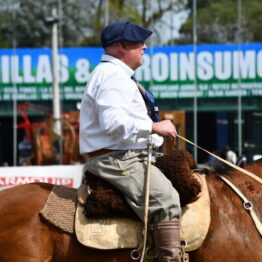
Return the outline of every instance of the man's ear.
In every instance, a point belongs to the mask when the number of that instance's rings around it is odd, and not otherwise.
[[[125,42],[119,42],[118,44],[119,52],[123,54],[125,54],[128,50],[127,51],[127,46]]]
[[[120,47],[121,48],[125,50],[126,50],[127,46],[125,42],[120,42],[118,43]]]

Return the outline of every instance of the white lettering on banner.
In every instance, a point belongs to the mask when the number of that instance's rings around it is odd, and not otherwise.
[[[60,66],[59,67],[60,71],[60,75],[59,80],[61,83],[64,83],[68,81],[69,79],[69,72],[68,68],[69,64],[69,60],[67,56],[65,55],[59,55]]]
[[[199,91],[199,92],[194,91],[192,92],[182,91],[181,93],[180,91],[178,97],[182,98],[193,97],[191,96],[198,97],[199,97],[203,95],[203,92]]]
[[[178,54],[176,53],[171,53],[170,56],[170,80],[173,81],[177,81],[178,79]]]
[[[198,86],[199,90],[208,90],[208,84],[199,84]]]
[[[194,71],[195,65],[195,58],[194,53],[180,53],[180,80],[194,80],[195,78],[195,69]]]
[[[195,86],[193,85],[181,85],[180,88],[180,90],[186,91],[190,91],[195,90]]]
[[[212,53],[208,52],[202,52],[198,55],[197,59],[197,63],[198,63],[197,67],[198,71],[198,77],[203,80],[209,80],[213,78],[213,58]]]
[[[233,96],[237,96],[241,95],[242,96],[246,96],[247,92],[246,90],[226,90],[224,94],[226,94],[224,95],[228,97]]]
[[[12,72],[12,79],[13,83],[22,83],[23,79],[19,74],[19,60],[17,55],[13,55],[11,58],[11,65],[13,69]]]
[[[217,90],[222,90],[220,89],[225,90],[226,90],[230,88],[229,84],[228,83],[222,84],[224,83],[220,83],[218,84],[214,84],[212,85],[212,89]]]
[[[257,57],[256,63],[257,67],[257,72],[258,76],[262,78],[262,50],[258,52]]]
[[[24,61],[24,83],[35,83],[35,78],[32,74],[32,65],[31,56],[29,55],[25,55],[23,59]]]
[[[3,57],[2,55],[1,66],[2,64],[1,70],[2,68],[2,82],[5,83],[9,83],[10,81],[10,68],[9,57],[5,55]]]
[[[262,90],[252,90],[252,95],[260,95],[261,97],[262,93]]]
[[[80,93],[82,94],[84,91],[85,87],[83,86],[75,86],[75,92]]]
[[[232,73],[231,60],[231,52],[227,51],[223,52],[215,52],[214,56],[215,58],[215,65],[214,63],[215,74],[216,78],[220,80],[224,80],[229,79]]]
[[[168,56],[164,53],[158,53],[154,55],[152,61],[152,71],[154,80],[159,81],[159,82],[167,80],[169,75],[168,62]]]
[[[163,92],[161,92],[160,95],[161,98],[168,98],[172,97],[173,98],[177,98],[178,96],[177,92],[173,91],[166,91],[168,92],[165,91]]]
[[[208,91],[208,96],[213,97],[224,96],[224,91],[220,90],[222,91],[218,91],[214,90],[216,91]]]
[[[51,64],[50,59],[48,55],[40,55],[38,61],[37,68],[36,79],[37,83],[51,83],[52,81]]]
[[[88,79],[90,73],[89,71],[90,67],[90,63],[89,60],[82,58],[83,59],[78,59],[76,65],[76,69],[75,78],[77,82],[81,83],[85,83]]]
[[[2,77],[1,82],[5,84],[11,83],[18,83],[16,84],[25,83],[45,83],[43,82],[52,83],[52,68],[50,58],[48,55],[39,55],[36,68],[36,75],[33,74],[32,55],[26,55],[22,56],[14,55],[10,56],[4,55],[1,57],[1,61]],[[59,55],[60,67],[60,82],[66,83],[69,79],[69,70],[68,72],[69,60],[66,55]],[[10,72],[12,72],[11,79],[10,78]]]
[[[150,56],[146,54],[144,54],[143,57],[143,65],[138,68],[135,72],[135,76],[138,81],[142,81],[140,80],[146,81],[150,81],[151,79],[151,65],[150,67],[151,61]]]
[[[213,53],[208,51],[197,52],[197,76],[199,80],[207,81],[215,77],[220,80],[226,80],[231,78],[238,79],[239,73],[242,79],[252,79],[256,78],[256,72],[260,78],[262,75],[262,51],[258,51],[257,55],[255,50],[249,50],[245,51],[223,51],[225,52],[218,51]],[[168,78],[172,81],[193,81],[195,75],[194,52],[187,53],[183,52],[179,53],[171,53],[168,55],[162,52],[155,54],[151,57],[145,54],[144,57],[144,64],[136,70],[136,78],[140,81],[150,81],[150,73],[152,73],[152,78],[159,82],[168,80]],[[150,63],[152,67],[152,71],[150,71]]]
[[[242,79],[251,78],[255,78],[256,75],[255,68],[256,61],[255,56],[255,51],[253,51],[249,50],[244,53],[244,55],[242,51],[234,51],[233,54],[233,64],[234,68],[233,73],[233,78],[238,79],[240,76]]]
[[[81,94],[83,93],[65,93],[65,95],[64,95],[66,99],[72,99],[76,100],[77,99],[81,100],[83,95]]]

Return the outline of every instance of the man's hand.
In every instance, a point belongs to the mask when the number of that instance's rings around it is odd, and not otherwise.
[[[172,122],[169,120],[165,120],[158,122],[154,122],[152,125],[152,133],[155,133],[161,136],[167,137],[174,138],[176,137],[177,133],[176,129]]]

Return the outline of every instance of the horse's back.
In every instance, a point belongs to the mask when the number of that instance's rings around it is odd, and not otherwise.
[[[11,221],[17,221],[19,217],[23,220],[26,219],[32,219],[32,216],[38,214],[43,207],[48,196],[52,189],[54,185],[43,183],[35,183],[31,184],[27,184],[19,186],[14,187],[0,191],[0,215],[6,219],[0,219],[0,228],[2,228],[4,223],[8,222],[9,226]],[[20,221],[21,223],[24,221]]]
[[[63,262],[70,261],[93,262],[113,262],[132,261],[129,254],[129,251],[125,250],[120,251],[118,250],[105,251],[86,248],[77,241],[75,237],[60,230],[44,220],[40,215],[40,211],[44,206],[47,199],[54,185],[42,183],[36,183],[32,184],[28,184],[7,189],[0,191],[0,262],[7,262],[22,261],[26,262],[45,261],[56,261]]]
[[[10,188],[0,191],[0,247],[1,253],[0,260],[1,262],[18,261],[38,261],[39,255],[38,257],[39,249],[37,251],[33,243],[41,244],[39,243],[44,240],[41,233],[42,228],[41,226],[39,212],[43,207],[48,196],[53,186],[52,184],[36,183],[34,184],[28,184]]]

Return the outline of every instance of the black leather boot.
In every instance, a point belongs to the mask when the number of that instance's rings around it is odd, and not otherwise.
[[[180,262],[189,261],[188,254],[184,253],[182,249],[180,238],[180,222],[177,220],[173,220],[171,221],[161,222],[154,225],[154,230],[153,232],[154,240],[158,254],[157,256],[158,260],[156,261],[161,262]]]

